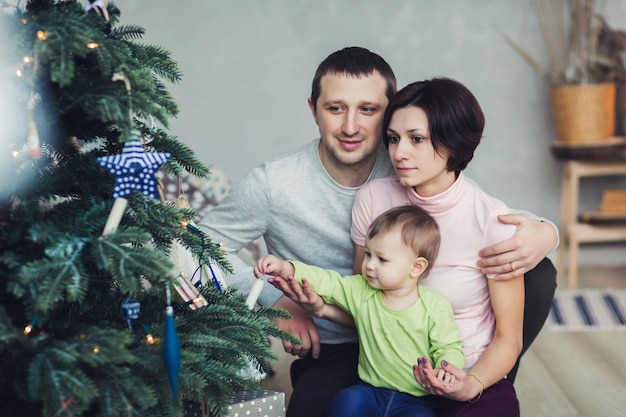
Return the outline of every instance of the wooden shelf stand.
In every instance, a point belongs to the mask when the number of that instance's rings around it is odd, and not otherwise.
[[[584,161],[572,160],[564,163],[562,183],[560,242],[557,270],[559,274],[563,274],[565,270],[565,260],[566,250],[569,254],[568,279],[568,288],[574,288],[578,287],[578,258],[580,244],[585,243],[615,242],[626,241],[626,223],[602,224],[590,224],[582,223],[578,220],[579,208],[580,179],[584,177],[617,176],[626,175],[626,162]]]

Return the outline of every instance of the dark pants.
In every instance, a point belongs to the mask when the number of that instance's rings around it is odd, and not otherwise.
[[[310,354],[304,358],[296,360],[292,363],[290,373],[293,390],[287,409],[286,417],[320,417],[324,415],[328,404],[335,394],[347,387],[360,383],[357,372],[358,354],[358,343],[350,343],[348,344],[322,344],[319,359],[313,359]]]
[[[558,273],[551,261],[546,257],[532,270],[525,275],[525,302],[523,332],[523,345],[521,353],[512,369],[508,374],[507,379],[512,383],[514,383],[520,362],[522,356],[534,341],[544,324],[549,314],[552,302],[557,285],[556,277]]]
[[[438,417],[520,417],[520,411],[519,402],[516,396],[515,390],[511,382],[507,379],[503,379],[485,390],[480,398],[474,402],[462,402],[446,399],[442,399],[437,413]]]
[[[358,355],[358,345],[354,344],[332,345],[322,344],[320,356],[316,361],[309,356],[293,362],[291,368],[291,381],[294,389],[287,410],[287,417],[323,417],[327,405],[331,398],[343,388],[358,383],[357,367]],[[556,271],[551,261],[546,258],[525,275],[525,304],[522,355],[535,339],[547,319],[556,287]],[[517,363],[508,375],[507,379],[510,384],[514,382],[519,364],[519,357]]]

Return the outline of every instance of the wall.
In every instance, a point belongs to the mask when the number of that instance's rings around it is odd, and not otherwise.
[[[170,88],[180,106],[180,116],[169,125],[171,132],[192,146],[203,161],[220,166],[234,182],[263,160],[273,158],[318,136],[306,102],[315,68],[329,53],[346,46],[356,45],[368,48],[382,55],[393,67],[401,87],[415,80],[436,76],[448,76],[460,80],[473,91],[481,103],[487,119],[486,135],[467,171],[486,191],[500,198],[513,207],[527,209],[559,222],[560,164],[552,157],[549,147],[555,136],[544,82],[504,41],[494,28],[502,29],[542,62],[546,60],[536,21],[529,2],[516,0],[379,1],[369,0],[224,0],[175,2],[162,0],[117,2],[122,9],[122,23],[137,24],[147,29],[144,41],[169,49],[184,74],[183,82]],[[625,246],[601,245],[583,249],[581,263],[623,263]],[[624,181],[602,180],[588,182],[582,196],[584,208],[598,207],[602,187],[624,185]],[[605,1],[609,23],[616,27],[626,27],[626,2],[619,0]]]

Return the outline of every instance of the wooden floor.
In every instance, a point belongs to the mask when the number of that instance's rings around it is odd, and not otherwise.
[[[594,332],[551,332],[543,330],[523,358],[515,384],[522,411],[522,417],[626,417],[626,331]],[[626,266],[617,268],[601,268],[581,269],[580,274],[580,287],[593,288],[626,288]],[[282,352],[282,346],[279,341],[273,341],[274,350],[278,353],[281,359],[275,366],[275,375],[263,381],[263,388],[284,392],[288,403],[290,393],[289,368],[292,358]],[[558,282],[561,289],[566,287],[565,282]]]

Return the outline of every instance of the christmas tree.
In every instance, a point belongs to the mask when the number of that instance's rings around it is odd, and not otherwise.
[[[178,82],[182,74],[165,49],[140,43],[143,28],[119,24],[120,11],[114,4],[82,4],[75,1],[33,0],[15,5],[3,2],[0,17],[1,119],[0,196],[0,417],[116,416],[182,416],[181,393],[191,400],[207,402],[214,415],[223,412],[228,394],[238,390],[259,388],[258,380],[241,371],[252,363],[265,372],[274,356],[268,345],[268,336],[287,337],[275,327],[270,318],[287,316],[283,311],[263,308],[249,309],[240,294],[209,279],[199,289],[200,309],[193,300],[177,303],[172,284],[188,275],[218,268],[227,274],[229,267],[217,245],[193,226],[194,210],[158,201],[154,173],[160,167],[172,176],[186,172],[202,177],[209,174],[209,169],[197,159],[190,148],[167,132],[168,119],[177,115],[177,107],[164,82]],[[198,264],[197,271],[176,272],[179,266],[172,255],[182,250]]]

